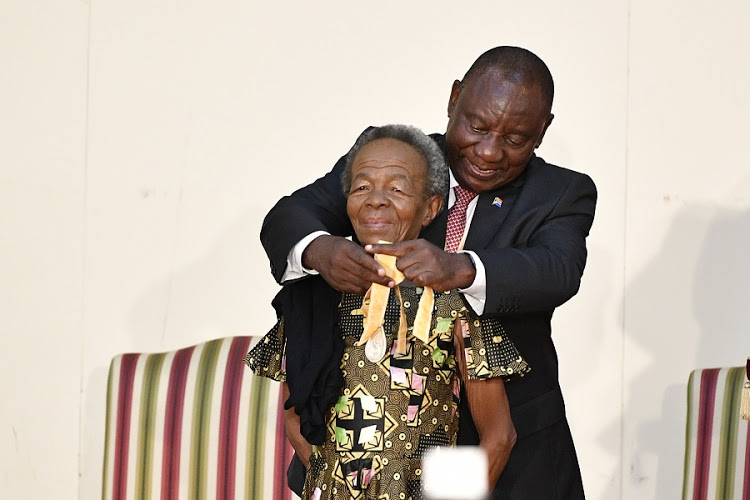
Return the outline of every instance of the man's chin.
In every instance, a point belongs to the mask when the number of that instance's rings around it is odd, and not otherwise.
[[[480,193],[491,191],[498,188],[507,183],[506,176],[502,173],[495,171],[492,175],[477,176],[467,175],[457,178],[460,185],[475,192]]]

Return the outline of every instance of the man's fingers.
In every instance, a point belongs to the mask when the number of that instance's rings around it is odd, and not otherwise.
[[[357,251],[349,254],[349,258],[359,267],[361,267],[380,277],[385,276],[385,271],[381,265],[369,254],[363,251],[361,247],[357,247]]]
[[[341,276],[333,277],[329,284],[339,291],[348,293],[363,294],[366,292],[370,285],[370,283],[355,275],[347,274]]]
[[[362,252],[365,257],[364,263],[356,256],[352,259],[341,262],[337,269],[334,279],[340,284],[337,289],[352,293],[365,293],[373,282],[378,283],[384,286],[390,286],[391,278],[385,276],[385,272],[379,264],[370,256]],[[377,271],[372,271],[374,267]]]
[[[366,245],[365,250],[371,254],[381,254],[392,255],[397,257],[401,257],[406,254],[412,251],[415,241],[407,241],[390,244],[382,244]]]
[[[377,283],[386,286],[392,286],[388,284],[393,280],[390,277],[386,276],[386,272],[382,265],[375,261],[372,256],[364,252],[360,246],[359,251],[350,262],[352,266],[348,268],[348,272],[363,282],[366,282],[368,288],[370,283]]]
[[[347,239],[325,235],[315,238],[303,255],[303,262],[306,266],[317,270],[325,280],[338,291],[352,293],[365,293],[373,282],[386,286],[394,286],[393,280],[385,275],[385,269],[377,262],[360,246]]]

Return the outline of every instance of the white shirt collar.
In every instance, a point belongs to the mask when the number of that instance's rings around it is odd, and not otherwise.
[[[449,190],[447,204],[447,208],[451,208],[455,203],[456,197],[455,193],[454,188],[459,185],[452,172],[449,168]]]

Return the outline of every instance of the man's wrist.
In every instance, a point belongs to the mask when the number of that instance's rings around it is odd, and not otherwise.
[[[480,257],[475,252],[469,251],[461,251],[468,256],[469,256],[474,267],[474,277],[472,282],[465,287],[459,289],[475,314],[479,315],[483,314],[486,301],[486,270]]]
[[[461,265],[457,268],[457,274],[459,277],[459,282],[456,288],[463,289],[468,288],[473,284],[476,277],[476,265],[472,256],[468,253],[462,253],[455,254],[460,258]]]
[[[325,239],[331,236],[325,233],[314,238],[306,247],[301,256],[301,263],[304,268],[308,270],[314,270],[318,271],[318,266],[320,262],[318,258],[319,254],[318,249],[325,244]]]
[[[316,270],[304,267],[302,260],[302,255],[309,244],[319,236],[329,234],[323,231],[316,231],[304,237],[291,249],[287,258],[287,264],[280,281],[283,284],[287,282],[303,278],[309,275],[318,274]]]

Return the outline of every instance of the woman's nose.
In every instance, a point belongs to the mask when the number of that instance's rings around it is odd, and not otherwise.
[[[367,204],[375,207],[387,205],[390,201],[385,190],[381,189],[372,189],[367,198]]]

